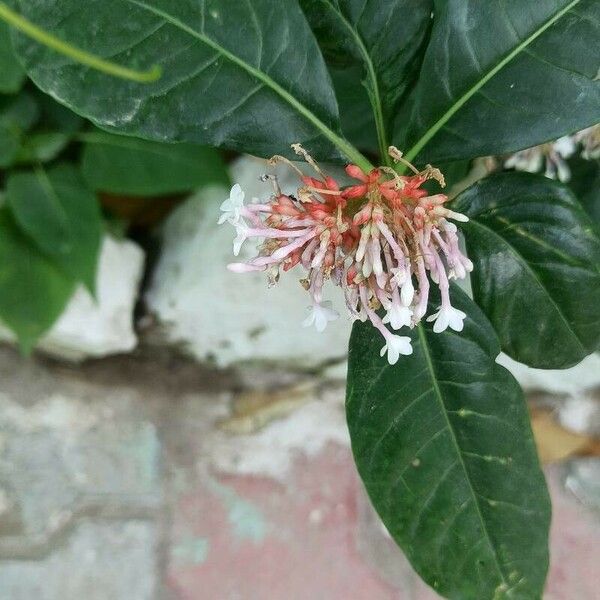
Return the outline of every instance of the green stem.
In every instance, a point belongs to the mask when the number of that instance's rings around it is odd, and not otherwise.
[[[124,79],[142,83],[150,83],[159,79],[161,75],[161,69],[159,65],[155,65],[149,70],[144,72],[133,70],[105,60],[67,43],[57,38],[46,31],[40,28],[9,8],[4,2],[0,2],[0,18],[26,35],[57,52],[67,56],[80,63],[110,75]]]
[[[367,73],[368,82],[365,86],[368,94],[370,103],[373,110],[381,159],[386,164],[391,164],[390,157],[388,151],[389,145],[387,139],[381,99],[378,81],[372,60],[363,40],[356,29],[348,20],[339,9],[335,9],[327,2],[323,3],[338,15],[339,19],[354,40],[362,57]]]
[[[419,140],[407,153],[404,157],[411,163],[414,159],[439,131],[465,104],[474,95],[502,69],[510,62],[521,52],[582,0],[574,0],[565,7],[559,11],[537,30],[517,46],[462,96],[450,108]],[[397,170],[401,173],[404,173],[406,168],[400,165]]]
[[[382,162],[386,164],[390,164],[390,157],[388,151],[389,145],[386,134],[380,94],[378,82],[374,67],[367,50],[360,36],[356,34],[356,40],[364,60],[370,85],[366,86],[374,115],[380,153]]]

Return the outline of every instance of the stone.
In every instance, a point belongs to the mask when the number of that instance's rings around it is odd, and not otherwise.
[[[510,370],[525,390],[529,392],[545,392],[568,397],[577,398],[588,396],[600,387],[600,353],[594,353],[587,357],[580,363],[568,369],[560,370],[554,370],[534,369],[516,361],[503,354],[499,355],[498,362]]]
[[[220,205],[230,190],[212,188],[202,190],[175,211],[168,220],[163,231],[163,249],[148,292],[145,298],[148,308],[158,319],[168,341],[184,348],[199,361],[212,361],[221,367],[243,363],[268,363],[290,366],[296,369],[311,369],[343,357],[346,353],[351,326],[341,291],[333,286],[327,286],[326,298],[334,301],[334,307],[342,316],[321,334],[301,326],[310,300],[300,285],[301,271],[285,273],[274,287],[268,288],[264,273],[234,274],[227,270],[227,263],[249,259],[255,252],[252,241],[246,242],[239,257],[233,257],[232,246],[236,231],[228,224],[217,226]],[[272,170],[265,161],[250,157],[242,157],[234,163],[231,170],[232,180],[240,184],[246,193],[246,200],[271,193],[268,185],[259,181],[259,175]],[[279,181],[284,191],[292,192],[297,188],[296,177],[289,174],[289,169],[278,168]]]
[[[54,363],[52,369],[33,359],[21,359],[10,348],[0,348],[0,538],[0,597],[15,600],[75,600],[81,598],[92,600],[153,600],[159,597],[159,561],[160,515],[165,501],[160,469],[162,449],[155,423],[143,410],[150,397],[118,383],[117,368],[106,381],[75,376],[76,370]]]
[[[12,600],[76,600],[82,598],[89,600],[153,600],[157,598],[158,576],[155,554],[157,542],[157,527],[148,522],[131,520],[126,522],[104,522],[82,521],[62,546],[41,560],[12,560],[0,562],[0,597]]]
[[[571,431],[590,436],[600,436],[600,354],[596,353],[587,357],[576,366],[562,370],[551,370],[533,369],[515,361],[503,354],[499,355],[498,362],[510,370],[530,397],[552,408],[562,426]]]
[[[50,356],[73,361],[79,361],[93,357],[99,357],[131,351],[137,344],[137,338],[133,326],[133,313],[143,272],[144,254],[140,247],[128,240],[118,240],[108,235],[104,238],[100,254],[97,278],[97,300],[82,286],[78,287],[63,313],[47,334],[38,343],[37,348]],[[2,326],[0,332],[0,341],[14,341],[14,334]]]

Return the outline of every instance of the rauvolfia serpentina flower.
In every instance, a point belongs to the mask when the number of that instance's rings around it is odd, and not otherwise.
[[[314,325],[319,332],[340,316],[323,297],[324,285],[329,281],[343,289],[348,310],[352,318],[370,321],[383,337],[382,353],[392,365],[403,355],[412,354],[410,337],[392,333],[417,324],[426,316],[431,282],[439,287],[441,303],[437,311],[427,317],[436,333],[449,328],[461,332],[466,314],[450,305],[449,279],[464,278],[474,265],[460,251],[456,225],[450,220],[467,221],[467,217],[444,207],[448,197],[443,194],[430,195],[421,187],[428,179],[436,179],[442,187],[446,184],[440,171],[430,166],[420,172],[404,160],[396,148],[390,147],[390,154],[395,161],[403,161],[412,171],[412,175],[400,176],[390,167],[376,168],[367,173],[355,165],[347,165],[346,172],[357,183],[343,188],[331,177],[325,173],[299,144],[292,148],[314,169],[314,176],[304,175],[293,163],[282,157],[273,157],[270,163],[284,162],[297,172],[301,183],[295,195],[282,193],[274,176],[264,175],[263,180],[272,184],[273,192],[267,200],[244,204],[244,194],[239,185],[233,187],[229,198],[223,202],[220,222],[229,222],[235,227],[234,254],[238,254],[243,243],[250,237],[260,240],[257,256],[246,262],[227,265],[230,270],[239,273],[264,271],[272,285],[277,282],[281,272],[300,266],[306,273],[300,282],[310,297],[311,305],[304,326]]]

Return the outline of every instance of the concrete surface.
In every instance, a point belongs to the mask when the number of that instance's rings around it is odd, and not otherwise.
[[[295,379],[291,392],[279,393],[261,389],[239,393],[252,379],[251,373],[213,372],[171,354],[133,355],[87,363],[76,369],[41,358],[25,360],[9,349],[0,347],[0,599],[18,600],[432,600],[437,596],[416,578],[375,519],[360,487],[348,447],[343,416],[343,388],[307,377]],[[582,503],[580,470],[563,466],[547,469],[553,498],[552,565],[545,600],[596,600],[600,582],[596,559],[600,551],[600,514]]]

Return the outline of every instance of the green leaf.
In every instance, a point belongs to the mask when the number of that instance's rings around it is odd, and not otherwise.
[[[68,275],[77,281],[82,281],[93,294],[101,234],[101,221],[99,208],[95,195],[86,187],[77,171],[73,166],[65,164],[54,167],[46,172],[42,170],[12,174],[8,177],[6,195],[7,203],[22,231],[50,258]]]
[[[600,160],[586,160],[580,157],[576,157],[568,161],[572,176],[569,185],[584,208],[598,227],[600,227]]]
[[[471,220],[462,227],[465,235],[468,255],[475,264],[471,279],[474,299],[487,315],[499,336],[503,350],[513,358],[530,366],[542,368],[563,368],[576,364],[598,347],[600,342],[600,242],[594,230],[594,225],[568,188],[542,176],[523,173],[503,173],[485,179],[470,187],[458,197],[453,208],[468,215]]]
[[[360,150],[368,152],[376,156],[379,151],[377,135],[373,111],[371,106],[366,88],[360,82],[362,75],[362,69],[358,64],[348,67],[330,67],[330,72],[340,110],[340,117],[343,134],[348,140]]]
[[[13,49],[8,26],[3,22],[0,21],[0,93],[15,93],[19,91],[24,82],[26,76],[24,70],[18,61]]]
[[[43,163],[53,160],[64,150],[71,140],[71,135],[60,132],[34,132],[24,137],[18,152],[15,158],[15,162],[20,164]]]
[[[85,142],[82,159],[82,170],[84,178],[92,189],[106,192],[139,196],[155,196],[188,191],[210,183],[229,185],[229,180],[225,166],[218,151],[210,148],[189,144],[167,144],[102,133],[90,133],[80,136]]]
[[[337,105],[329,76],[315,39],[295,0],[269,1],[208,0],[204,2],[172,2],[168,0],[121,0],[117,3],[104,0],[65,0],[59,3],[41,3],[36,0],[19,0],[18,6],[25,17],[76,46],[117,63],[143,69],[159,64],[163,71],[162,79],[152,84],[142,84],[110,77],[51,52],[29,39],[17,34],[15,45],[33,80],[56,98],[104,128],[159,141],[186,141],[223,147],[268,156],[277,153],[290,154],[290,143],[299,142],[320,158],[340,158],[340,150],[352,160],[365,162],[355,149],[340,137]]]
[[[50,96],[35,88],[34,93],[36,101],[40,109],[41,119],[40,119],[48,130],[57,130],[65,134],[72,134],[78,131],[82,127],[85,122],[83,118],[68,108],[57,102]]]
[[[39,116],[38,106],[32,96],[27,93],[22,93],[17,96],[0,96],[0,167],[6,167],[11,165],[16,158],[21,145],[21,140],[24,133],[35,124]]]
[[[555,0],[484,2],[477,0],[436,0],[433,31],[416,88],[409,104],[397,121],[397,146],[408,151],[407,158],[414,159],[418,154],[422,162],[436,162],[511,152],[557,138],[600,121],[600,82],[597,75],[600,62],[600,3],[596,0]]]
[[[48,330],[63,311],[74,289],[75,283],[67,275],[37,249],[21,232],[14,222],[8,210],[4,208],[0,210],[0,319],[17,335],[23,352],[29,352],[40,336]]]
[[[368,323],[356,323],[350,341],[349,372],[346,408],[354,456],[368,495],[386,527],[422,578],[444,597],[467,600],[540,599],[548,563],[547,541],[550,516],[550,503],[537,456],[523,395],[512,375],[493,360],[500,350],[495,333],[479,309],[456,286],[452,289],[453,304],[468,314],[463,332],[433,333],[430,325],[421,325],[410,331],[414,352],[391,367],[378,353],[383,344],[380,334]]]
[[[371,102],[379,141],[379,150],[382,157],[387,157],[389,131],[400,100],[417,74],[424,48],[423,44],[429,32],[434,0],[391,0],[384,2],[377,0],[300,0],[301,5],[326,55],[336,58],[353,58],[363,66],[363,80]]]

